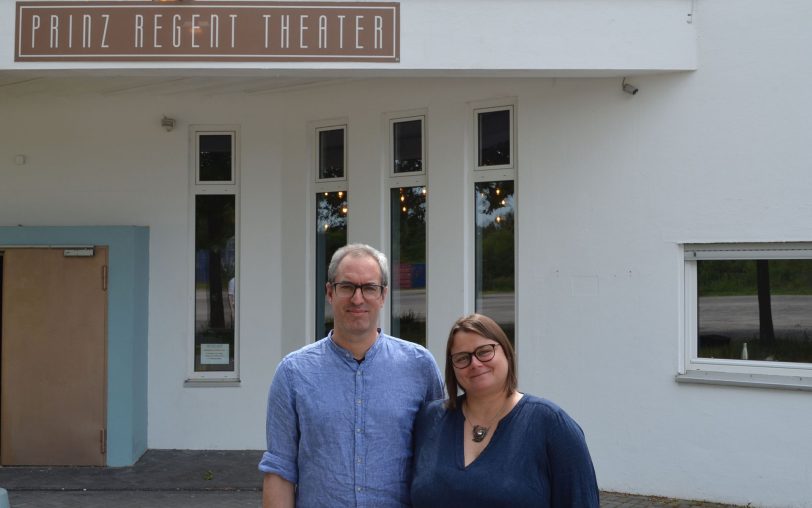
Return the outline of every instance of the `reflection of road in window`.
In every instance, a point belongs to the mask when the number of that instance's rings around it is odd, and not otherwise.
[[[391,311],[391,333],[395,336],[426,346],[426,320],[427,312],[426,289],[426,188],[422,186],[392,188],[390,192],[391,228],[391,287],[390,291]]]
[[[698,355],[703,358],[744,359],[758,361],[770,361],[812,363],[812,260],[705,260],[697,262],[698,294]]]
[[[476,311],[491,317],[503,328],[510,339],[514,341],[515,317],[515,249],[514,230],[515,212],[514,181],[505,181],[481,182],[475,185],[476,220],[475,254],[476,270]]]

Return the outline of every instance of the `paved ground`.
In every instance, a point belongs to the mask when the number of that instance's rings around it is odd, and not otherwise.
[[[0,467],[0,487],[8,489],[11,508],[149,508],[161,507],[182,508],[258,508],[261,504],[261,474],[255,469],[262,451],[241,451],[149,450],[133,467],[115,468],[75,467]],[[731,508],[727,505],[603,492],[601,496],[602,508],[643,508]]]

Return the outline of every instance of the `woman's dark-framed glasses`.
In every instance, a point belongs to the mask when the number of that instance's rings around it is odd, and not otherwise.
[[[450,358],[452,363],[455,368],[462,369],[467,367],[471,364],[473,355],[481,362],[487,362],[493,359],[495,355],[495,348],[501,344],[496,343],[479,346],[473,352],[461,352],[452,354]]]
[[[332,283],[333,290],[337,296],[344,298],[352,298],[355,294],[356,290],[360,288],[362,296],[366,299],[374,299],[381,296],[384,288],[384,286],[379,284],[356,284],[349,282],[339,282],[335,283]]]

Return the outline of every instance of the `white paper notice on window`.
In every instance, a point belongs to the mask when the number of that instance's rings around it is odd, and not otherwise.
[[[200,344],[200,363],[204,365],[221,364],[229,364],[229,344]]]

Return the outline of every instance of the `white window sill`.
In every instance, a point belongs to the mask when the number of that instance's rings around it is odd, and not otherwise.
[[[188,379],[184,381],[184,387],[190,387],[194,388],[199,387],[238,387],[241,385],[241,381],[238,377],[237,379]]]
[[[675,382],[682,383],[707,384],[745,387],[803,391],[812,391],[812,378],[807,377],[736,373],[700,371],[690,371],[675,376]]]

